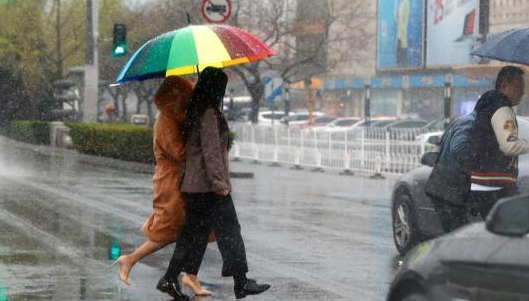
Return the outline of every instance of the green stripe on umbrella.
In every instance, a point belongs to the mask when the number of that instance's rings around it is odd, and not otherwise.
[[[122,83],[129,81],[164,77],[170,75],[182,75],[195,73],[197,65],[200,71],[208,66],[222,67],[246,63],[269,57],[275,54],[268,46],[255,37],[239,28],[223,25],[201,25],[197,26],[190,26],[163,34],[147,42],[129,60],[118,77],[117,82]]]

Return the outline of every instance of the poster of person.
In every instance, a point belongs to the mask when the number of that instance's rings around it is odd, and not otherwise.
[[[426,65],[430,67],[472,63],[470,52],[476,45],[479,32],[479,0],[427,0],[427,36]]]
[[[378,42],[377,65],[378,69],[393,68],[406,68],[421,67],[423,64],[423,40],[424,8],[422,0],[379,0],[378,33]]]

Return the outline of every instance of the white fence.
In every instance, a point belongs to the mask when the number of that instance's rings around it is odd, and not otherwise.
[[[315,131],[308,129],[295,129],[282,126],[262,126],[239,123],[232,123],[229,128],[236,133],[235,143],[230,153],[231,158],[244,159],[260,162],[267,162],[281,164],[290,164],[295,166],[347,171],[361,171],[377,173],[404,173],[420,166],[420,159],[425,152],[434,150],[436,148],[427,143],[414,140],[416,136],[421,133],[419,129],[391,129],[364,127],[339,132]]]

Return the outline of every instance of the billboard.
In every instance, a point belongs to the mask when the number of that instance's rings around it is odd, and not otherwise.
[[[422,67],[423,63],[423,41],[424,7],[424,0],[378,0],[378,32],[377,69],[398,68],[411,68]]]
[[[472,63],[470,52],[477,43],[476,39],[479,32],[479,0],[427,0],[427,37],[426,64],[428,67]]]

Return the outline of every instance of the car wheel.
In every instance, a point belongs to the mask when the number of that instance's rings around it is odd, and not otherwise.
[[[429,301],[429,299],[425,296],[419,293],[415,293],[404,297],[403,299],[399,300],[400,301]]]
[[[420,236],[414,218],[414,214],[410,197],[406,194],[399,194],[396,198],[393,204],[392,215],[392,224],[394,241],[396,248],[402,255],[406,254],[409,250],[419,242],[419,238]]]

